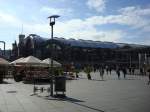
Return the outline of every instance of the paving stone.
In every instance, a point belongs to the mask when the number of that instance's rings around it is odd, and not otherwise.
[[[31,84],[25,84],[21,82],[15,82],[11,79],[7,80],[5,80],[11,84],[0,84],[0,112],[150,112],[150,108],[149,104],[150,100],[150,85],[146,84],[148,79],[147,77],[135,76],[130,76],[129,74],[125,80],[122,76],[120,80],[118,80],[116,75],[115,72],[112,72],[112,75],[105,75],[103,80],[100,79],[99,73],[93,73],[95,72],[91,73],[92,79],[93,80],[88,80],[85,73],[80,73],[80,78],[76,80],[71,80],[67,81],[67,85],[66,86],[67,90],[66,94],[67,98],[65,100],[59,99],[49,98],[45,96],[50,95],[46,92],[42,93],[39,92],[38,95],[30,96],[33,92],[33,85]],[[49,83],[45,85],[36,85],[39,87],[43,86],[45,88],[49,87]]]

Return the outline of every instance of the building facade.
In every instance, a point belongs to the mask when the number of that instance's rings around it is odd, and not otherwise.
[[[43,38],[35,34],[31,34],[26,37],[23,34],[19,35],[19,41],[17,44],[16,40],[12,45],[12,60],[22,57],[26,57],[30,55],[32,55],[41,59],[50,58],[53,54],[53,58],[58,61],[64,64],[71,63],[84,65],[85,64],[97,65],[102,64],[123,64],[129,66],[136,66],[138,65],[139,57],[139,53],[144,54],[150,54],[150,47],[148,46],[139,45],[131,44],[116,43],[110,42],[104,42],[98,41],[84,40],[78,39],[80,40],[71,39],[57,38],[55,37],[52,45],[52,41],[51,39]],[[53,52],[51,55],[52,48],[51,50],[53,44]]]

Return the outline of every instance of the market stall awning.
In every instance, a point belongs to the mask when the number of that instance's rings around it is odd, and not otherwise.
[[[51,65],[51,59],[49,58],[45,59],[42,61],[42,62],[48,66],[50,67]],[[53,61],[53,67],[61,67],[61,64],[58,62],[54,60]]]
[[[24,58],[23,57],[18,59],[17,59],[11,62],[10,64],[15,65],[16,65],[21,62],[22,62]]]
[[[6,60],[2,58],[0,58],[0,65],[9,65],[9,62]]]
[[[25,58],[18,62],[17,64],[26,65],[36,65],[34,66],[38,65],[36,66],[40,65],[39,66],[43,64],[41,60],[33,56],[29,56]]]

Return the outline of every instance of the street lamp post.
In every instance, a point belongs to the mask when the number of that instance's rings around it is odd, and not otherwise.
[[[55,24],[55,19],[61,16],[57,15],[51,15],[53,16],[49,16],[48,19],[50,19],[51,33],[51,44],[52,42],[51,51],[51,81],[50,85],[51,87],[50,96],[54,97],[53,96],[53,82],[54,78],[53,67],[53,27]]]

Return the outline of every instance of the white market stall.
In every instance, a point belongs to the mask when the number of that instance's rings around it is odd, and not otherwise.
[[[46,66],[51,67],[51,64],[52,60],[49,58],[45,59],[41,62],[44,63]],[[62,65],[62,64],[54,60],[53,59],[53,67],[61,67]]]
[[[14,70],[14,78],[16,81],[27,80],[34,80],[32,79],[36,77],[41,78],[47,78],[48,76],[48,72],[46,68],[43,67],[45,67],[41,60],[33,56],[29,56],[25,58],[21,58],[10,63],[13,64],[15,69]]]

